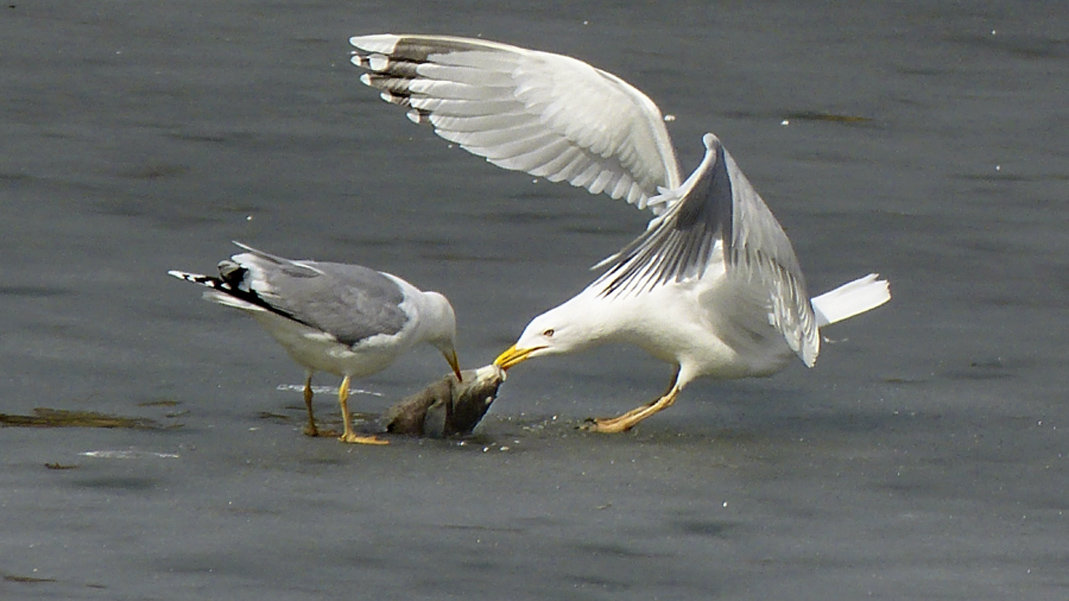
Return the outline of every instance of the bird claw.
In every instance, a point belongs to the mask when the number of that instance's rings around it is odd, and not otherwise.
[[[626,424],[615,418],[586,418],[578,427],[579,430],[587,432],[610,433],[620,433],[630,430],[633,424]]]
[[[586,418],[585,420],[576,426],[576,429],[586,432],[597,431],[597,421],[593,418]]]
[[[386,445],[390,444],[388,440],[381,439],[373,435],[367,436],[360,436],[350,431],[339,436],[338,440],[343,443],[356,444],[379,445]]]

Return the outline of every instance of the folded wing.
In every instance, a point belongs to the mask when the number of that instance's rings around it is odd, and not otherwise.
[[[393,335],[400,331],[410,319],[401,306],[404,301],[403,292],[395,282],[375,270],[357,265],[287,259],[237,243],[247,251],[219,264],[221,279],[229,285],[232,295],[329,334],[343,344],[353,345],[379,334]]]

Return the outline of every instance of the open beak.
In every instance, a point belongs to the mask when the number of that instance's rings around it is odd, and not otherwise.
[[[442,354],[451,367],[459,382],[463,381],[455,348],[448,351],[443,351]]]
[[[494,360],[493,364],[505,370],[526,360],[532,353],[546,347],[536,347],[519,349],[514,345],[503,352]]]

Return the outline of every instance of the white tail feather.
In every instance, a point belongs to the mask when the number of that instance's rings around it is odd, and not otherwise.
[[[217,290],[208,290],[203,293],[203,298],[209,301],[247,311],[248,312],[267,312],[266,308],[259,306],[236,297]]]
[[[878,280],[878,274],[868,274],[868,275],[845,284],[811,299],[812,305],[817,318],[818,327],[838,322],[875,308],[887,302],[891,298],[889,284],[886,280]]]

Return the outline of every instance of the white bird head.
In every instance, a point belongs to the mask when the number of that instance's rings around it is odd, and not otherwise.
[[[602,317],[604,313],[596,307],[588,306],[583,296],[579,296],[532,319],[515,344],[495,358],[494,364],[506,370],[515,365],[536,356],[572,353],[583,350],[601,342],[605,334]]]

